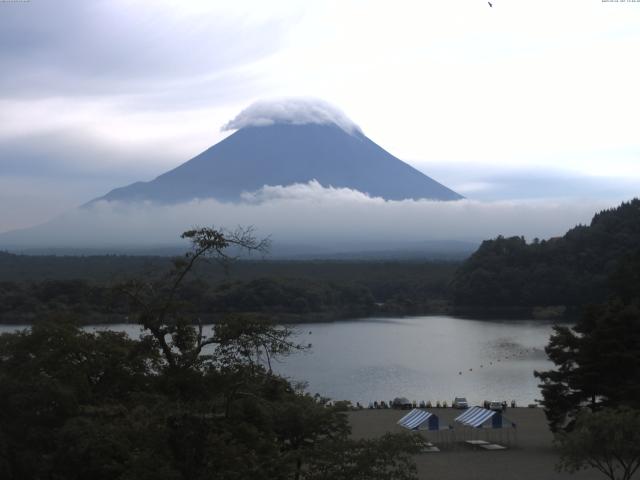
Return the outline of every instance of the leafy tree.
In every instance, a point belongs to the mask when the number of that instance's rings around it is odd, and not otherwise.
[[[557,436],[557,443],[560,449],[561,459],[557,469],[573,472],[590,467],[595,468],[611,480],[630,480],[640,466],[640,411],[623,408],[621,409],[606,409],[593,413],[587,410],[582,412],[577,418],[574,429],[569,433],[563,433]]]
[[[175,260],[172,268],[163,278],[152,281],[133,281],[121,286],[121,290],[130,297],[133,310],[137,315],[138,321],[149,333],[149,337],[163,353],[164,359],[169,367],[177,371],[193,366],[198,360],[203,348],[215,341],[211,338],[207,339],[203,334],[201,322],[197,333],[191,326],[195,319],[186,317],[184,303],[180,302],[178,294],[186,277],[200,259],[211,258],[225,266],[232,258],[225,252],[230,246],[249,251],[265,252],[269,245],[268,240],[258,240],[253,234],[253,230],[239,228],[235,231],[227,232],[205,227],[184,232],[181,237],[190,241],[193,247],[183,257]]]
[[[640,409],[640,280],[637,274],[640,268],[640,252],[624,259],[612,280],[615,293],[606,304],[589,308],[586,313],[574,327],[556,326],[546,350],[549,357],[556,365],[557,369],[534,373],[542,382],[541,387],[544,406],[552,431],[570,427],[580,411],[586,407],[592,410],[623,405]]]
[[[345,472],[364,472],[359,478],[416,478],[408,453],[389,449],[388,439],[351,442],[346,417],[272,372],[270,361],[300,348],[290,339],[289,330],[258,317],[233,316],[215,325],[213,334],[206,337],[203,326],[179,294],[186,278],[198,260],[210,256],[219,261],[229,260],[225,249],[233,245],[257,250],[265,246],[245,230],[231,235],[211,229],[199,229],[184,233],[193,243],[193,250],[177,263],[165,278],[142,282],[132,282],[122,287],[131,300],[132,312],[146,330],[139,340],[112,332],[87,333],[63,317],[36,324],[30,330],[0,336],[0,475],[7,480],[48,478],[52,480],[135,479],[174,480],[304,479],[313,474],[315,464],[335,469],[337,479]],[[332,458],[330,447],[342,445]]]
[[[34,325],[31,331],[24,331],[11,335],[0,335],[0,438],[4,438],[4,450],[1,455],[11,474],[2,478],[42,478],[46,472],[55,471],[58,463],[57,452],[65,431],[68,432],[74,419],[81,417],[94,418],[121,418],[127,406],[152,386],[151,369],[157,357],[156,353],[142,342],[135,342],[118,333],[106,332],[91,334],[80,331],[76,326],[60,319],[50,322]]]

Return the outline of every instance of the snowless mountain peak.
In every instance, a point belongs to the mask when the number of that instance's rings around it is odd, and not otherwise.
[[[222,131],[239,130],[248,127],[261,127],[275,125],[305,125],[309,124],[328,125],[335,125],[350,134],[362,134],[361,128],[349,118],[338,108],[323,100],[311,97],[283,97],[267,100],[263,100],[255,102],[240,112],[237,116],[222,127]]]
[[[253,103],[223,128],[235,131],[224,139],[188,161],[148,182],[139,182],[113,190],[97,200],[125,202],[152,202],[160,204],[175,204],[196,199],[214,199],[224,202],[243,202],[243,193],[259,191],[266,186],[283,186],[302,185],[314,181],[320,186],[354,190],[371,197],[379,197],[386,200],[422,199],[459,200],[460,195],[395,157],[368,138],[343,112],[321,100],[302,98],[291,98]]]

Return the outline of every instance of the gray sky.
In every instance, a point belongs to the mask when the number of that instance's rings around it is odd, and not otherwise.
[[[25,3],[0,2],[0,232],[42,222],[123,184],[149,179],[181,163],[230,134],[220,128],[255,100],[280,96],[314,96],[335,104],[360,126],[366,135],[396,156],[474,200],[489,202],[535,200],[612,203],[638,194],[640,182],[640,62],[640,3],[610,3],[599,0],[495,0],[493,9],[483,0],[364,1],[215,1],[33,0]]]

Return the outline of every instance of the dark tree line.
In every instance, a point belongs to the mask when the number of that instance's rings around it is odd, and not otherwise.
[[[577,226],[561,237],[527,243],[523,237],[501,237],[483,242],[479,249],[460,267],[451,285],[454,304],[484,307],[523,306],[527,307],[561,305],[579,307],[587,304],[604,302],[611,292],[608,279],[614,273],[622,258],[632,253],[640,243],[640,200],[635,199],[612,209],[603,211],[595,215],[589,226]]]
[[[222,281],[248,281],[260,278],[289,278],[348,283],[360,283],[373,290],[390,282],[409,284],[418,283],[431,288],[443,288],[450,280],[460,261],[367,259],[359,260],[282,260],[250,257],[233,260],[233,268],[226,271],[213,264],[204,262],[195,266],[193,273],[195,277],[202,278],[213,284]],[[85,280],[91,283],[102,284],[161,274],[171,267],[173,257],[121,255],[92,255],[70,256],[44,255],[18,255],[0,251],[0,281],[23,282],[38,282],[46,280]]]
[[[208,275],[212,266],[195,266],[194,275],[183,281],[177,294],[183,303],[182,308],[198,313],[205,321],[214,321],[228,313],[259,313],[273,316],[279,321],[331,320],[366,316],[374,314],[419,314],[441,309],[446,299],[446,288],[455,267],[449,264],[406,264],[406,270],[401,264],[365,263],[330,264],[310,262],[295,263],[293,267],[287,264],[235,264],[229,269],[230,277]],[[36,323],[53,312],[66,312],[84,323],[103,323],[128,321],[128,299],[110,282],[81,279],[48,279],[37,281],[0,281],[0,323]],[[249,273],[252,266],[258,270],[254,274],[272,271],[272,276],[255,277]],[[136,278],[161,278],[163,273],[153,272]],[[302,275],[306,264],[306,275],[298,277],[286,276],[290,274]]]
[[[289,279],[265,278],[248,281],[223,282],[212,286],[202,281],[185,282],[177,293],[185,309],[199,313],[201,317],[207,319],[218,318],[221,314],[236,313],[290,314],[298,317],[314,313],[326,314],[335,318],[370,315],[375,312],[375,302],[370,290],[361,285]],[[128,318],[128,298],[121,292],[108,285],[97,285],[81,280],[51,280],[37,283],[0,282],[0,322],[7,323],[37,322],[54,312],[67,312],[81,319],[83,323],[121,322]]]

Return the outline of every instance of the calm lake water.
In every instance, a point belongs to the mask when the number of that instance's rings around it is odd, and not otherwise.
[[[345,399],[366,404],[374,400],[389,400],[396,396],[404,396],[412,400],[451,401],[454,396],[466,396],[471,403],[478,403],[484,400],[516,400],[519,405],[528,404],[541,397],[532,371],[548,369],[551,365],[543,352],[552,328],[551,324],[531,321],[484,321],[463,319],[445,316],[426,316],[424,317],[363,319],[331,323],[307,324],[296,327],[296,333],[301,344],[312,343],[311,352],[294,355],[273,366],[276,371],[294,380],[308,382],[308,390],[338,400]],[[92,330],[110,328],[137,337],[140,332],[139,326],[129,325],[87,327]],[[16,330],[16,326],[0,326],[0,332]]]

